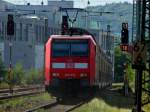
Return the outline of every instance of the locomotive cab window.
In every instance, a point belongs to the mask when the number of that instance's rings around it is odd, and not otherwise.
[[[69,55],[69,44],[68,43],[60,42],[54,42],[53,45],[52,49],[53,48],[52,52],[53,56],[54,57],[67,56]]]
[[[84,56],[87,57],[89,53],[89,47],[88,40],[54,40],[52,43],[52,56],[55,57],[71,56],[76,56],[74,57],[78,56],[80,57]]]
[[[88,56],[88,42],[83,42],[85,43],[81,42],[76,42],[74,43],[75,42],[71,43],[71,56]]]

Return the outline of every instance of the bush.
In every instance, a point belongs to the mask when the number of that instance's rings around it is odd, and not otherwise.
[[[133,70],[131,64],[130,64],[127,69],[127,75],[129,83],[129,87],[131,88],[134,93],[135,91],[135,70]]]
[[[3,82],[4,84],[2,85],[6,84],[7,86],[11,84],[12,86],[17,85],[33,84],[41,84],[45,81],[44,80],[43,70],[39,70],[31,69],[30,70],[25,72],[21,63],[17,63],[13,69],[12,69],[10,74],[10,71],[8,69],[6,70],[3,65],[1,58],[1,54],[0,57],[0,80],[1,86]]]
[[[123,64],[125,63],[128,64],[131,62],[131,56],[130,55],[126,53],[122,53],[122,52],[119,46],[115,48],[115,78],[114,76],[115,82],[122,82],[124,78],[123,72],[124,68]]]
[[[6,72],[2,62],[1,53],[0,54],[0,81],[2,81],[4,79],[5,75]]]
[[[30,69],[27,74],[27,84],[42,84],[43,83],[44,79],[43,71],[41,70]]]
[[[10,71],[8,70],[6,75],[5,80],[8,84],[15,85],[20,85],[24,84],[25,78],[24,80],[25,72],[22,65],[23,64],[17,63],[14,68]]]
[[[25,72],[22,65],[23,64],[17,63],[13,70],[13,82],[17,85],[18,84],[19,85],[24,83],[25,77]]]

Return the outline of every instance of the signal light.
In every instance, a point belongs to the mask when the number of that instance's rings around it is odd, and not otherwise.
[[[128,51],[128,44],[124,44],[120,45],[121,50],[124,51]]]
[[[128,44],[129,38],[128,40],[129,36],[128,27],[128,23],[122,23],[121,37],[121,43],[124,44]]]
[[[61,31],[62,35],[63,35],[67,33],[68,31],[68,17],[66,16],[62,16],[62,27],[61,25],[62,29],[62,33]]]
[[[14,24],[13,15],[12,14],[8,14],[7,28],[7,35],[12,35],[10,36],[14,35]]]

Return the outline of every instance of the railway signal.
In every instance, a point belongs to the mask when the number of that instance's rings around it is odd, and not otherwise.
[[[128,68],[128,65],[125,61],[123,64],[123,69],[124,69],[123,73],[124,77],[124,95],[127,96],[128,96],[128,89],[129,87],[128,82],[128,78],[126,69]]]
[[[126,44],[121,44],[120,47],[122,51],[124,51],[128,52],[128,45]]]
[[[7,35],[12,36],[14,35],[14,24],[13,15],[12,14],[8,14],[7,28]]]
[[[62,27],[61,25],[62,29],[62,33],[61,31],[62,35],[63,35],[67,33],[68,29],[68,16],[62,16]]]
[[[12,14],[8,14],[7,28],[7,34],[9,37],[8,36],[9,40],[9,50],[10,54],[9,59],[9,76],[10,84],[9,85],[10,93],[14,94],[13,93],[13,85],[12,81],[13,77],[12,68],[12,55],[11,57],[12,53],[12,44],[11,40],[13,39],[11,39],[14,35],[14,24],[13,15]]]
[[[127,38],[129,38],[128,34],[129,36],[128,31],[128,23],[122,23],[121,37],[121,43],[124,44],[128,44],[129,39]]]

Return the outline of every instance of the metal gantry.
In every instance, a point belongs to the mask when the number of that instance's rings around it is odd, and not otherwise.
[[[142,12],[141,16],[142,14],[141,29],[141,39],[144,40],[147,45],[147,55],[148,55],[146,66],[146,70],[142,76],[143,76],[142,79],[143,77],[142,82],[142,105],[140,106],[144,106],[150,103],[150,0],[142,0],[142,4],[141,2],[142,8]]]
[[[133,0],[133,10],[132,23],[132,42],[135,41],[136,37],[136,32],[137,28],[136,30],[137,20],[137,0]]]
[[[141,62],[139,65],[135,65],[137,66],[136,71],[135,80],[136,78],[135,84],[135,88],[136,98],[135,102],[136,112],[140,112],[142,111],[142,107],[150,103],[150,0],[133,0],[133,34],[133,39],[131,40],[138,41],[143,44],[144,42],[144,46],[147,46],[146,52],[147,58],[147,63],[145,63],[145,69],[143,68],[139,68],[144,65]],[[135,36],[135,32],[136,30],[136,34]],[[137,69],[138,68],[140,69]]]

